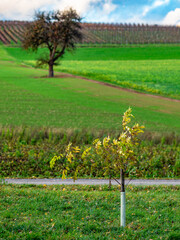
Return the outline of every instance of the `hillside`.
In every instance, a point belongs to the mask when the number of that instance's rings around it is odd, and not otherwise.
[[[19,50],[15,47],[16,53],[12,53],[14,48],[8,48],[0,47],[0,53],[1,58],[0,63],[0,92],[1,126],[10,126],[49,127],[69,129],[101,129],[106,131],[119,129],[122,115],[125,110],[130,106],[133,108],[133,112],[136,117],[136,120],[145,125],[147,131],[170,132],[180,133],[180,102],[177,100],[166,99],[124,90],[119,88],[114,88],[92,81],[88,81],[79,77],[62,74],[62,70],[66,71],[65,67],[72,70],[78,66],[84,69],[85,65],[82,65],[83,56],[85,56],[88,49],[82,47],[80,53],[76,52],[75,58],[80,58],[76,61],[68,60],[69,55],[58,68],[56,73],[57,77],[53,79],[46,77],[47,71],[44,69],[36,69],[27,66],[32,60],[26,62],[21,59],[27,59],[28,55]],[[177,92],[179,83],[177,78],[179,62],[178,60],[170,60],[165,60],[127,61],[112,61],[111,64],[116,64],[114,67],[119,75],[123,77],[122,72],[126,73],[126,77],[130,78],[128,67],[136,64],[134,69],[132,81],[138,80],[142,87],[146,83],[140,79],[142,73],[150,81],[152,76],[155,77],[155,68],[157,78],[163,78],[165,83],[173,90],[172,79],[176,85]],[[107,71],[104,64],[108,65],[111,62],[101,60],[97,65],[95,54],[88,61],[84,61],[90,73],[92,68],[97,77],[98,70],[101,81],[105,81],[103,77],[106,73],[114,78],[113,74]],[[163,91],[163,81],[154,84],[155,87],[159,86]],[[169,73],[169,81],[166,81],[167,65]],[[35,58],[29,52],[29,59]],[[146,68],[147,64],[153,65],[152,67]],[[159,66],[161,66],[160,72],[156,70]],[[121,64],[121,68],[116,67]]]
[[[106,24],[86,23],[82,23],[82,30],[84,38],[81,44],[132,44],[165,43],[180,43],[180,28],[173,26],[167,26],[136,24]],[[20,21],[0,21],[0,43],[5,44],[19,44],[22,40],[23,35],[26,25],[30,22]]]

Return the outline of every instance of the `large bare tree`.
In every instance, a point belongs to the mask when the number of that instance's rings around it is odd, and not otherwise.
[[[39,66],[46,64],[49,66],[49,77],[53,77],[54,73],[53,66],[57,63],[58,59],[64,56],[65,50],[70,51],[74,50],[76,43],[82,40],[81,23],[81,18],[74,9],[70,8],[70,9],[62,11],[42,12],[36,12],[34,17],[34,21],[28,24],[27,29],[24,34],[24,38],[21,46],[25,49],[32,49],[33,51],[37,51],[39,47],[47,47],[49,51],[49,55],[42,56],[38,59],[37,64]]]

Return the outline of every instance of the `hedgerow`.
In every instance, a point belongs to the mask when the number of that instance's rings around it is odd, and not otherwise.
[[[83,130],[63,130],[41,129],[24,129],[2,128],[0,131],[0,176],[3,177],[47,177],[62,177],[62,166],[65,160],[66,159],[60,159],[52,171],[49,164],[52,157],[64,151],[70,141],[73,147],[78,145],[81,149],[85,149],[92,144],[93,139],[98,138],[101,140],[106,136],[106,132],[102,131],[96,132],[90,132]],[[147,178],[177,178],[180,174],[180,144],[178,140],[174,135],[165,137],[161,137],[157,134],[149,134],[145,133],[145,135],[148,140],[144,140],[136,147],[135,151],[137,164],[129,168],[126,172],[126,177]],[[100,162],[97,158],[97,165],[96,170],[90,173],[88,166],[83,166],[79,172],[79,176],[84,177],[104,177]],[[112,137],[118,137],[118,132],[111,132],[108,134]],[[115,171],[115,177],[119,177],[120,173]]]

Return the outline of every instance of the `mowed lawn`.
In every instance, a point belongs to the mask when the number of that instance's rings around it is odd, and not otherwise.
[[[82,239],[86,240],[95,239],[107,240],[116,239],[121,239],[125,240],[136,239],[140,240],[149,239],[177,240],[180,238],[179,225],[180,218],[178,213],[179,211],[179,187],[156,186],[146,187],[138,187],[128,186],[126,193],[126,226],[124,229],[120,227],[120,192],[116,186],[110,192],[106,186],[45,186],[30,186],[0,185],[0,235],[1,239],[30,239],[69,240]]]
[[[148,93],[165,96],[173,98],[180,99],[180,46],[176,45],[140,45],[142,46],[125,47],[117,48],[119,47],[99,48],[78,48],[74,54],[67,53],[60,64],[56,69],[57,71],[61,71],[83,76],[100,81],[118,85],[125,88],[129,88]],[[29,64],[35,64],[34,60],[37,56],[45,53],[45,49],[41,49],[37,54],[27,53],[19,48],[6,48],[6,51],[13,57]]]
[[[146,129],[150,131],[173,132],[180,133],[180,102],[171,100],[158,98],[146,95],[125,91],[82,79],[72,77],[50,78],[42,77],[47,75],[47,71],[28,67],[17,61],[14,56],[10,56],[5,49],[1,49],[0,74],[0,108],[1,114],[0,123],[3,127],[4,125],[19,126],[31,126],[67,128],[108,129],[119,129],[121,124],[121,118],[123,113],[129,106],[133,108],[133,113],[136,117],[135,121],[145,125]]]

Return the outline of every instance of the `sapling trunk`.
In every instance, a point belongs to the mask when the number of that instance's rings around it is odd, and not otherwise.
[[[120,170],[121,176],[120,175],[121,187],[121,219],[120,223],[122,227],[125,227],[125,217],[126,219],[125,212],[125,186],[124,173],[123,169]]]
[[[109,189],[111,189],[111,184],[112,186],[111,181],[111,175],[109,175]]]

